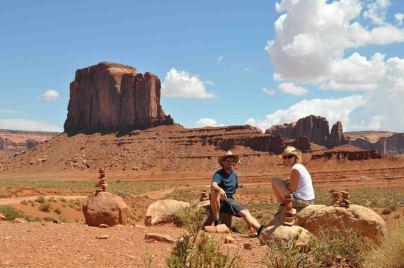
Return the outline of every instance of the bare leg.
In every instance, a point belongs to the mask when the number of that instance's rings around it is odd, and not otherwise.
[[[253,227],[257,230],[261,225],[259,223],[250,213],[247,209],[240,211],[239,215],[245,220],[248,225]]]
[[[210,202],[212,213],[214,217],[215,220],[218,220],[220,215],[220,196],[218,192],[212,191],[211,196]]]
[[[288,190],[285,184],[282,179],[278,178],[273,178],[271,182],[272,188],[275,195],[279,204],[283,204],[284,202],[284,197],[287,193],[288,195]]]

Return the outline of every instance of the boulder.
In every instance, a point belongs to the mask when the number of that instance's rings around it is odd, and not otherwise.
[[[308,244],[310,236],[310,232],[304,228],[297,226],[272,225],[264,229],[261,233],[259,237],[260,240],[263,245],[270,245],[272,241],[277,242],[285,241],[289,241],[294,238],[296,239],[295,244],[299,246],[305,246]]]
[[[182,209],[183,208],[191,206],[188,202],[184,202],[170,199],[166,199],[164,200],[158,200],[154,202],[148,207],[144,221],[145,225],[148,226],[166,222],[166,216],[172,215],[176,213]]]
[[[323,228],[329,228],[333,227],[341,229],[351,228],[360,234],[371,239],[378,240],[386,233],[386,225],[384,221],[377,213],[370,209],[359,205],[352,205],[348,208],[320,205],[309,205],[296,213],[296,224],[306,229],[312,233],[316,233]]]
[[[138,73],[136,69],[130,66],[119,64],[106,62],[102,62],[93,66],[77,70],[74,81],[70,83],[70,98],[68,108],[68,115],[64,126],[65,132],[73,134],[78,133],[88,133],[114,131],[140,129],[161,125],[173,124],[173,119],[165,114],[160,104],[161,86],[160,81],[158,77],[148,72],[144,74]]]
[[[109,226],[113,226],[119,224],[123,224],[132,223],[133,217],[130,207],[126,204],[122,198],[109,192],[100,192],[95,195],[90,196],[87,200],[86,204],[83,205],[83,211],[86,222],[89,226],[98,226],[102,224],[105,224]]]
[[[5,221],[7,219],[4,214],[0,213],[0,221]]]

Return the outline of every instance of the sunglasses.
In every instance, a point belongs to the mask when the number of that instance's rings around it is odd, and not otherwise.
[[[287,155],[283,156],[283,159],[289,159],[295,157],[292,155]]]

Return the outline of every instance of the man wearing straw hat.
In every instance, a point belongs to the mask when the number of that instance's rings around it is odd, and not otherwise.
[[[315,196],[311,177],[307,169],[302,163],[302,152],[294,147],[292,146],[287,146],[281,156],[284,165],[291,168],[290,175],[289,179],[284,180],[280,178],[273,178],[271,184],[272,182],[272,188],[275,195],[280,206],[279,211],[280,213],[284,205],[285,197],[286,194],[291,193],[293,196],[292,206],[295,208],[302,208],[314,203]]]
[[[212,213],[215,219],[214,225],[222,224],[219,217],[220,211],[231,215],[243,218],[249,226],[254,227],[258,235],[262,232],[264,226],[259,224],[259,223],[243,205],[233,199],[233,195],[238,187],[238,179],[237,175],[234,171],[235,166],[239,160],[239,156],[233,154],[230,150],[226,154],[219,157],[218,161],[222,168],[215,173],[212,180],[211,187],[212,192],[210,201],[211,205]]]

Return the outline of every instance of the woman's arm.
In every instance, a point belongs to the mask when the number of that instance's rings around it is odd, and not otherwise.
[[[290,182],[289,189],[288,187],[289,192],[293,193],[297,188],[299,180],[300,174],[298,170],[294,169],[291,172],[290,178]]]

